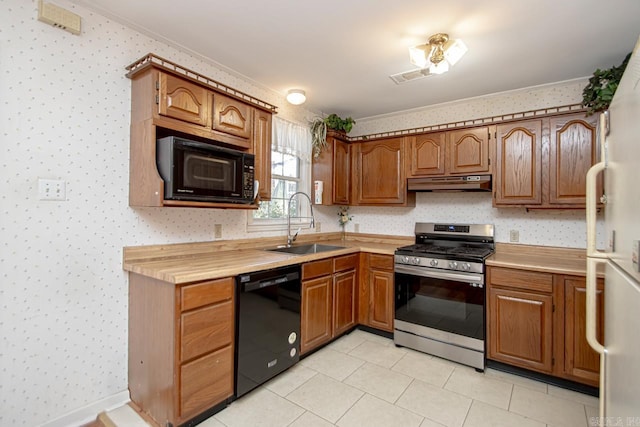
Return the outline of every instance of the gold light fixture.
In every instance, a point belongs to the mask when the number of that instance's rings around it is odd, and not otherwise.
[[[304,91],[300,89],[292,89],[287,92],[286,98],[288,102],[294,105],[298,105],[303,104],[306,100],[306,96],[305,91]]]
[[[422,69],[428,68],[430,74],[441,74],[447,72],[451,66],[458,62],[468,49],[464,43],[460,40],[450,40],[448,34],[442,33],[437,33],[429,38],[428,43],[411,47],[409,48],[410,62]]]

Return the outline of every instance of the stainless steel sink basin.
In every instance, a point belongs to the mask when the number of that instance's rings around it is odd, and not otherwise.
[[[329,245],[320,244],[314,243],[315,244],[296,245],[289,247],[281,247],[266,249],[270,251],[282,252],[292,254],[302,255],[319,253],[334,250],[345,249],[345,247]]]

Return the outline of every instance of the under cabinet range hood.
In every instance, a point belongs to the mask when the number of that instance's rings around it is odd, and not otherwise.
[[[424,178],[408,178],[408,191],[421,191],[425,192],[432,191],[492,191],[491,180],[491,175],[471,175],[469,176],[426,177]]]

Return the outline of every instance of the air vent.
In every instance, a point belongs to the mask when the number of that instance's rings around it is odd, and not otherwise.
[[[416,69],[403,72],[388,76],[397,84],[401,84],[414,80],[419,79],[426,77],[430,75],[428,67],[423,69]]]

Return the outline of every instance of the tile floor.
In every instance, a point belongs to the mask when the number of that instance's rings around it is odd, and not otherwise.
[[[431,427],[447,426],[456,427],[590,427],[589,418],[597,416],[598,398],[566,390],[539,382],[489,369],[483,374],[477,373],[474,369],[404,348],[396,348],[392,340],[362,331],[355,330],[308,357],[286,372],[236,401],[222,411],[202,423],[201,427]]]

